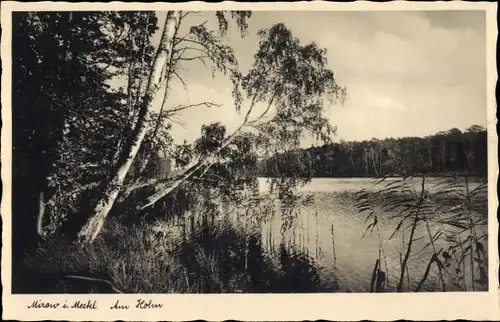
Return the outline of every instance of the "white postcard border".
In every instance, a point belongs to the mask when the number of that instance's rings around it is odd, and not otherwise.
[[[498,138],[496,132],[496,111],[495,88],[497,80],[496,65],[496,41],[498,32],[496,26],[497,3],[475,2],[417,2],[397,1],[385,3],[376,3],[361,1],[350,3],[308,2],[286,3],[239,3],[231,2],[213,3],[195,2],[171,4],[163,3],[80,3],[46,2],[23,3],[4,1],[1,5],[2,36],[1,40],[2,74],[1,101],[2,105],[1,156],[2,165],[1,174],[3,189],[1,209],[3,225],[2,242],[2,253],[3,319],[38,320],[109,321],[116,320],[149,321],[167,320],[172,321],[183,321],[199,319],[211,320],[280,321],[291,321],[324,319],[331,320],[384,320],[403,319],[426,320],[468,319],[473,320],[500,320],[500,303],[498,277],[499,260],[497,239],[498,233],[497,209],[498,149]],[[489,240],[489,292],[477,293],[368,294],[292,294],[280,295],[272,294],[182,295],[19,295],[11,295],[11,148],[12,144],[10,119],[11,115],[11,11],[65,10],[167,10],[180,8],[202,10],[309,10],[364,11],[431,10],[487,10],[487,60],[488,120]],[[26,309],[36,299],[48,302],[71,303],[75,301],[96,301],[98,309],[48,309],[38,310]],[[162,304],[162,309],[137,309],[133,307],[139,298]],[[109,309],[118,299],[122,302],[131,305],[131,309],[121,312]]]

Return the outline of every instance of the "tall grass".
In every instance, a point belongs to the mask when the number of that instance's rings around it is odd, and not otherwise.
[[[487,256],[483,243],[487,238],[487,184],[483,182],[471,190],[468,176],[463,180],[456,178],[441,178],[438,183],[431,187],[427,183],[425,175],[420,178],[418,189],[408,178],[386,182],[385,179],[380,180],[381,189],[377,192],[361,191],[358,197],[358,209],[362,212],[367,213],[368,231],[378,229],[378,219],[384,216],[394,225],[392,234],[388,240],[399,237],[401,242],[400,261],[401,266],[396,288],[397,292],[408,291],[420,291],[425,288],[429,289],[428,280],[433,270],[437,279],[433,290],[448,291],[450,286],[455,290],[487,290],[488,281],[486,272]],[[426,243],[420,251],[430,249],[428,263],[422,276],[409,276],[409,260],[413,257],[422,255],[415,252],[415,242],[426,238]],[[376,281],[381,261],[380,255],[383,251],[382,240],[372,279],[372,291],[378,291],[373,285]],[[420,228],[425,232],[423,236],[417,238],[415,232]]]
[[[318,292],[323,290],[319,276],[320,267],[305,253],[281,244],[274,253],[265,249],[262,244],[263,239],[259,229],[252,229],[243,223],[239,224],[226,217],[219,220],[205,221],[193,221],[181,229],[182,233],[177,234],[171,223],[164,222],[135,224],[129,227],[116,220],[111,220],[107,223],[103,233],[91,246],[77,247],[60,240],[52,240],[39,244],[35,252],[25,254],[24,271],[18,275],[23,276],[22,283],[17,284],[17,292],[30,293],[60,292],[65,293],[108,293],[112,292],[133,293],[225,293],[244,292],[248,293],[277,292]]]
[[[334,225],[332,224],[331,224],[330,232],[332,237],[332,247],[333,261],[333,265],[335,268],[337,258],[336,257],[335,237]]]

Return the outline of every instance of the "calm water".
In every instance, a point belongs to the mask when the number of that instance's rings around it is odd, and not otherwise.
[[[322,279],[327,284],[336,283],[339,292],[369,292],[372,273],[376,261],[379,257],[379,245],[381,240],[387,263],[387,269],[383,258],[382,268],[388,272],[388,279],[387,288],[391,291],[396,289],[401,267],[399,254],[402,250],[401,235],[387,242],[396,225],[380,220],[380,238],[377,233],[367,234],[362,238],[367,226],[365,222],[367,214],[360,214],[356,207],[356,202],[354,194],[344,192],[355,192],[362,188],[373,190],[378,189],[373,179],[355,178],[344,179],[330,178],[318,178],[299,190],[314,194],[314,204],[301,210],[297,219],[297,225],[293,232],[283,236],[280,232],[281,220],[278,216],[269,223],[263,225],[262,230],[264,243],[269,247],[271,243],[277,246],[283,239],[287,242],[293,241],[297,248],[306,250],[323,268]],[[416,230],[415,239],[425,237],[414,243],[411,256],[408,264],[412,289],[415,289],[424,273],[432,254],[432,248],[423,249],[428,239],[426,229],[422,227]],[[425,291],[439,290],[437,269],[434,264],[424,289]],[[448,290],[460,290],[451,286],[455,276],[445,274],[445,280]],[[431,191],[436,181],[431,178],[427,182]],[[265,179],[261,179],[261,190],[265,191],[267,187]],[[333,240],[335,244],[336,261],[334,266]],[[467,285],[470,291],[471,277],[468,277]],[[431,227],[434,233],[439,227]],[[471,189],[479,184],[473,182]],[[407,241],[409,234],[409,228],[405,237]],[[415,185],[419,185],[419,181],[415,181]],[[332,238],[332,224],[334,233]],[[450,271],[455,272],[453,266]],[[441,246],[438,241],[437,247]]]

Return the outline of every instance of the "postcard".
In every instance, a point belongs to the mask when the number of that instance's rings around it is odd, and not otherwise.
[[[481,2],[393,2],[207,3],[106,3],[2,2],[2,130],[1,134],[3,318],[16,320],[127,321],[233,320],[252,321],[443,319],[499,320],[500,316],[497,201],[498,153],[495,112],[496,62],[496,4]]]

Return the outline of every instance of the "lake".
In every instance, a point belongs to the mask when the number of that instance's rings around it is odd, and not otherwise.
[[[382,267],[384,269],[386,260],[388,275],[387,291],[395,291],[401,268],[399,251],[402,252],[401,234],[388,241],[396,225],[380,219],[379,232],[369,233],[362,238],[367,226],[365,214],[360,214],[356,206],[355,192],[362,188],[373,191],[379,189],[374,179],[362,178],[315,178],[311,182],[298,190],[302,192],[313,193],[314,203],[300,210],[296,227],[284,237],[280,232],[281,220],[278,216],[269,222],[262,225],[263,242],[269,248],[276,246],[283,240],[287,242],[293,241],[296,247],[307,251],[323,268],[322,279],[325,284],[337,284],[337,292],[369,292],[372,273],[376,261],[379,257],[379,247],[381,240],[385,256]],[[431,247],[423,248],[428,242],[428,232],[422,224],[415,232],[415,241],[408,265],[412,291],[416,288],[425,271],[433,252]],[[423,291],[440,291],[441,287],[437,286],[438,280],[437,268],[433,265]],[[461,289],[452,286],[455,276],[445,274],[447,290],[456,291]],[[428,178],[426,187],[432,191],[438,179]],[[265,192],[268,187],[265,178],[260,178],[261,191]],[[435,247],[448,247],[444,242],[437,241]],[[470,291],[471,276],[465,278]],[[421,181],[414,180],[417,192]],[[477,187],[478,182],[470,183],[470,189]],[[408,239],[410,229],[406,229],[404,239]],[[431,227],[432,234],[441,227]],[[335,245],[335,266],[334,263],[334,251],[333,241]],[[333,239],[331,230],[333,224]],[[476,290],[480,287],[476,284]]]

